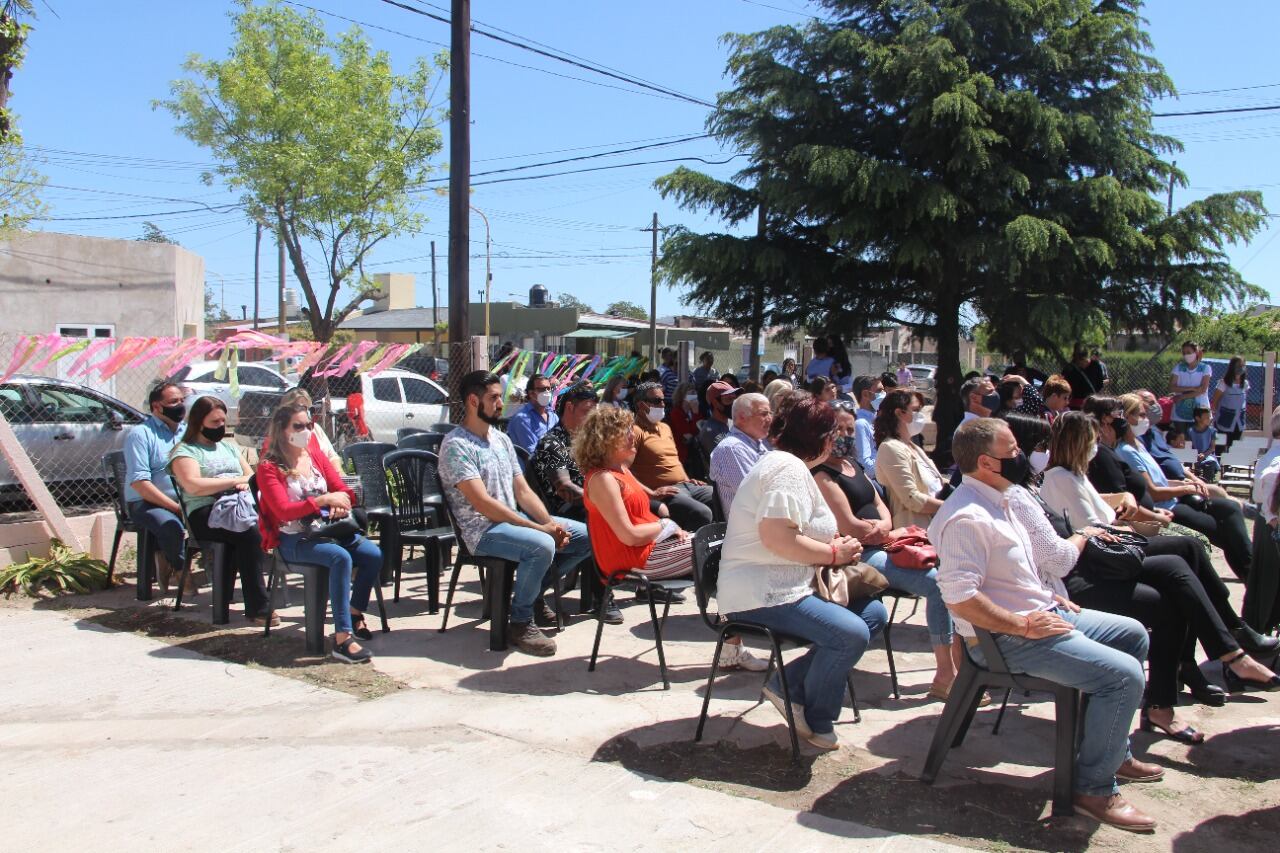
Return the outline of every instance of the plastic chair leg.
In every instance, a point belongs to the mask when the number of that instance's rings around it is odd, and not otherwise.
[[[1012,688],[1006,688],[1002,703],[995,723],[991,735],[996,736],[999,734],[1000,728],[1006,712],[1008,703],[1011,696]]]
[[[390,629],[384,602],[383,592],[380,585],[375,583],[373,589],[378,607],[381,624],[381,629],[383,633],[388,633]]]
[[[439,630],[442,634],[447,629],[447,625],[452,608],[452,605],[460,571],[464,564],[463,559],[459,558],[455,561],[447,593],[444,609],[441,626]]]
[[[150,534],[144,529],[140,529],[138,533],[137,550],[136,600],[143,601],[148,601],[152,599],[155,579],[154,551]]]
[[[197,553],[189,549],[178,575],[173,611],[176,612],[180,609],[187,579],[190,574],[192,565]],[[147,591],[146,599],[142,599],[143,583],[139,583],[139,600],[150,600],[150,578],[146,583]],[[149,553],[146,557],[147,562],[153,565],[154,556]]]
[[[855,724],[863,722],[857,705],[855,685],[853,679],[853,672],[851,669],[846,676],[848,691],[850,699],[850,703],[854,716],[853,720]]]
[[[1079,695],[1077,691],[1062,689],[1055,692],[1056,718],[1055,747],[1055,761],[1052,814],[1056,817],[1074,815],[1073,801],[1076,749],[1077,716],[1079,709]]]
[[[108,572],[106,584],[109,589],[112,586],[114,577],[114,569],[120,544],[124,531],[118,523],[113,540],[113,544],[108,563]]]
[[[594,642],[588,668],[588,672],[593,672],[596,666],[598,651],[600,646],[604,624],[604,613],[606,606],[606,596],[599,596],[597,614],[596,612],[597,624]]]
[[[777,667],[780,683],[781,695],[785,703],[786,717],[791,742],[793,763],[800,764],[800,751],[797,731],[794,716],[794,707],[789,700],[789,690],[781,648],[776,638],[771,636],[773,646],[772,653],[777,658]]]
[[[901,598],[894,597],[893,606],[883,632],[885,648],[890,672],[892,693],[894,700],[900,700],[899,684],[896,669],[891,640],[891,630]]]
[[[495,568],[490,574],[486,595],[488,604],[490,626],[489,633],[489,647],[491,651],[505,651],[507,647],[507,614],[509,610],[509,572],[503,568]]]
[[[669,690],[670,686],[664,652],[662,637],[662,624],[658,617],[655,603],[653,599],[652,589],[647,588],[646,583],[648,604],[655,640],[656,648],[664,690]],[[670,600],[668,596],[667,603],[668,609]],[[664,608],[664,619],[666,614],[666,608]]]
[[[429,541],[427,548],[428,556],[425,561],[427,567],[428,607],[428,614],[436,614],[439,609],[439,590],[441,575],[443,571],[443,542],[438,538]]]
[[[934,734],[921,777],[928,784],[933,784],[949,750],[956,745],[957,735],[967,710],[969,696],[977,702],[977,670],[966,662],[962,662],[961,668],[953,685]]]
[[[325,636],[324,626],[327,612],[329,580],[327,567],[315,566],[308,569],[304,575],[304,610],[305,646],[307,654],[320,655],[324,654]]]
[[[712,665],[709,675],[699,720],[695,734],[695,742],[701,741],[708,714],[709,706],[716,676],[718,672],[719,660],[725,637],[725,633],[722,629],[718,634],[717,644],[714,652]],[[603,604],[600,611],[603,613]]]
[[[224,625],[230,622],[229,610],[234,586],[234,575],[228,567],[224,548],[216,543],[211,546],[208,560],[212,576],[212,591],[213,605],[212,620],[213,624]]]

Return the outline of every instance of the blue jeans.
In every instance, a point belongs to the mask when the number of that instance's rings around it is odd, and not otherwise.
[[[299,534],[280,533],[280,555],[288,562],[328,565],[330,596],[336,633],[352,633],[351,607],[362,613],[367,609],[372,586],[378,581],[383,556],[378,546],[359,533],[343,541],[328,539],[306,540]]]
[[[183,567],[185,560],[185,544],[186,532],[179,516],[168,510],[142,500],[128,502],[127,506],[130,518],[135,525],[147,531],[155,540],[157,549],[164,555],[172,569],[178,571]]]
[[[759,623],[813,643],[807,653],[785,666],[791,702],[804,706],[805,717],[812,731],[819,734],[830,733],[842,707],[847,675],[864,653],[872,638],[882,630],[887,620],[886,608],[878,599],[859,599],[846,607],[809,595],[795,602],[735,613],[731,617]],[[770,683],[771,688],[778,692],[780,682],[776,673]]]
[[[1086,609],[1077,614],[1059,606],[1055,612],[1077,627],[1072,633],[1036,640],[1001,634],[993,635],[1011,670],[1046,679],[1081,690],[1090,697],[1082,728],[1083,732],[1077,757],[1077,792],[1091,796],[1107,796],[1118,790],[1114,773],[1130,755],[1129,736],[1135,713],[1141,705],[1145,684],[1144,663],[1148,649],[1148,635],[1142,624],[1132,618]],[[979,648],[970,648],[969,653],[979,662],[984,661]]]
[[[926,622],[932,646],[951,646],[953,631],[951,615],[942,598],[937,582],[937,569],[925,571],[900,568],[893,563],[887,552],[876,548],[868,548],[862,554],[861,561],[868,563],[881,572],[889,582],[891,587],[923,597],[926,601]]]
[[[474,550],[477,555],[493,556],[518,562],[513,585],[510,621],[514,623],[532,622],[534,602],[554,580],[567,574],[580,563],[592,554],[586,524],[568,519],[552,516],[570,535],[570,541],[557,551],[553,537],[542,531],[507,523],[496,524],[483,534]],[[549,569],[554,565],[557,578],[549,578]]]

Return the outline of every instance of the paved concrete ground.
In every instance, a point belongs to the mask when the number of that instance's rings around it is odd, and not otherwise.
[[[0,609],[0,632],[8,641],[0,746],[0,791],[7,813],[0,844],[2,850],[285,850],[668,849],[815,850],[853,843],[866,850],[944,850],[945,846],[819,816],[803,814],[693,786],[656,780],[587,758],[548,735],[603,716],[590,706],[603,700],[585,696],[552,717],[508,695],[497,701],[428,689],[407,691],[370,702],[244,666],[228,664],[130,634],[100,630],[53,613]]]

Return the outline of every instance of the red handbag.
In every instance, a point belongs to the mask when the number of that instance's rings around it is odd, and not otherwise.
[[[928,539],[926,529],[913,525],[905,528],[905,534],[882,547],[888,553],[893,564],[901,568],[925,571],[937,567],[940,561],[936,549]]]

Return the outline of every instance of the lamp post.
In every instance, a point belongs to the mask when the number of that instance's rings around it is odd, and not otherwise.
[[[485,248],[486,272],[484,294],[485,312],[484,325],[485,342],[486,349],[489,345],[490,329],[491,264],[491,251],[490,228],[488,220],[484,213],[473,205],[469,205],[470,209],[480,216],[485,226]]]

